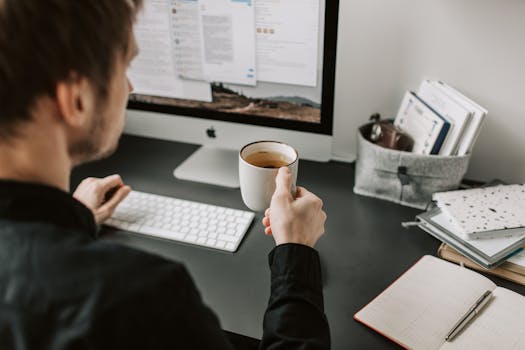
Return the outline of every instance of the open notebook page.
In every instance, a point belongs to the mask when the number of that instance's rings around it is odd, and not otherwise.
[[[440,350],[484,350],[493,349],[520,350],[525,349],[525,297],[504,288],[498,287],[493,292],[492,300],[485,306],[480,314],[460,333],[450,342],[445,343]]]
[[[355,315],[356,319],[410,349],[438,350],[443,344],[446,335],[458,320],[485,291],[495,289],[496,285],[486,278],[476,273],[456,265],[431,256],[425,256],[374,300]]]

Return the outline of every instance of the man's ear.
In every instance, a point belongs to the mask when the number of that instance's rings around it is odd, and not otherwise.
[[[56,97],[57,107],[61,118],[68,126],[75,127],[80,127],[85,124],[92,114],[94,107],[94,92],[92,86],[86,78],[81,78],[74,75],[68,80],[58,82],[56,86]]]

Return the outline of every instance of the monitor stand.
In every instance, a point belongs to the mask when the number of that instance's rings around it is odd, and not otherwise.
[[[239,188],[238,161],[238,151],[221,149],[207,146],[202,146],[189,157],[174,170],[174,175],[177,179],[186,180],[210,184],[232,188]]]

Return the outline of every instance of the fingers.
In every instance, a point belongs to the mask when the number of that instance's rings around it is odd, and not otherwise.
[[[123,186],[124,184],[120,176],[121,175],[116,174],[114,175],[108,176],[99,180],[100,191],[104,192],[104,193],[113,188]]]
[[[297,187],[297,192],[296,199],[301,199],[304,203],[304,201],[313,202],[320,208],[324,207],[323,206],[323,201],[316,195],[305,188],[303,187]]]
[[[275,194],[291,196],[290,192],[292,183],[292,175],[290,171],[287,167],[281,167],[276,177],[276,187]]]
[[[267,208],[265,212],[265,216],[262,220],[262,223],[265,228],[265,234],[268,235],[272,235],[272,230],[270,224],[270,208]]]
[[[265,216],[262,220],[262,224],[266,227],[270,225],[270,208],[267,208],[265,212]]]
[[[122,202],[131,191],[131,187],[127,186],[122,186],[116,191],[114,195],[97,210],[97,220],[100,223],[108,219],[113,213],[120,202]]]
[[[304,197],[313,196],[311,195],[316,196],[311,192],[307,190],[307,189],[303,187],[297,186],[296,193],[296,199]]]
[[[321,210],[320,217],[322,224],[322,235],[324,232],[324,226],[326,222],[327,219],[327,215],[325,211],[323,210]]]

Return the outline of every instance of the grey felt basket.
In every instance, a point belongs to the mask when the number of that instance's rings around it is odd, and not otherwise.
[[[358,132],[358,147],[356,167],[354,193],[382,199],[408,206],[421,209],[425,209],[430,201],[433,193],[443,191],[452,190],[458,188],[467,170],[470,159],[470,154],[463,156],[453,156],[421,155],[388,149],[378,146],[367,140],[363,135],[369,135],[372,126],[372,122],[361,127]]]

